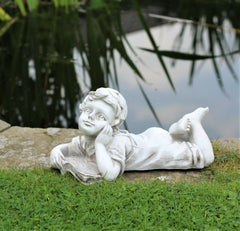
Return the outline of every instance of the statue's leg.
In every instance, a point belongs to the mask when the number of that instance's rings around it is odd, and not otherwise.
[[[207,135],[201,124],[201,121],[206,114],[208,113],[209,109],[207,108],[198,108],[193,112],[185,115],[183,118],[187,119],[190,121],[191,127],[189,134],[189,141],[192,143],[196,144],[200,149],[201,150],[204,157],[204,165],[206,166],[212,163],[214,159],[214,155],[211,143],[208,136]]]

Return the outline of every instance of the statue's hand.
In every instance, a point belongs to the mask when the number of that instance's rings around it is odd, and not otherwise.
[[[104,145],[105,146],[107,146],[110,142],[112,140],[112,136],[113,132],[112,128],[108,123],[98,135],[96,138],[95,143],[96,144],[100,143]]]
[[[59,147],[58,146],[54,148],[51,152],[50,156],[50,160],[51,166],[57,168],[61,168],[65,161],[65,158]]]

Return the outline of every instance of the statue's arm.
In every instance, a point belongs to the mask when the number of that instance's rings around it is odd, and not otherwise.
[[[51,153],[50,154],[50,161],[51,167],[52,167],[56,168],[61,169],[63,164],[64,164],[65,158],[64,156],[68,155],[69,150],[68,145],[70,144],[61,144],[52,149]]]
[[[113,180],[113,179],[117,178],[121,170],[121,167],[120,163],[112,159],[107,151],[105,146],[101,143],[96,143],[95,146],[96,156],[96,160],[99,172],[100,172],[104,179],[109,180]]]
[[[112,159],[106,148],[107,144],[111,141],[112,137],[112,129],[110,126],[106,126],[100,133],[97,137],[95,141],[95,148],[96,160],[99,172],[100,172],[104,179],[108,180],[112,180],[118,177],[119,174],[121,170],[121,164],[118,162]]]

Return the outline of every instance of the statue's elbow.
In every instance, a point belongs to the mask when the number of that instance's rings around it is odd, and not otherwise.
[[[109,176],[105,176],[104,179],[108,181],[111,181],[115,179],[117,177]]]
[[[117,178],[119,174],[119,172],[112,171],[108,171],[110,172],[105,173],[103,178],[108,181],[111,181]]]

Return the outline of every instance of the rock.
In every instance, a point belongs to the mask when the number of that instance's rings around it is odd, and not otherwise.
[[[147,181],[152,180],[171,181],[175,181],[173,182],[182,181],[191,181],[197,178],[201,178],[202,177],[200,173],[201,170],[156,170],[152,171],[143,171],[125,172],[123,175],[123,177],[129,181]]]
[[[0,135],[0,168],[4,169],[13,167],[16,168],[27,168],[42,167],[49,168],[49,155],[52,148],[61,143],[70,142],[73,137],[78,135],[78,130],[74,129],[65,129],[53,128],[49,129],[33,128],[25,128],[13,126],[7,130],[3,131]]]
[[[11,125],[4,121],[0,120],[0,132],[1,132],[11,127]]]
[[[213,146],[216,148],[224,149],[230,151],[228,150],[233,150],[240,151],[240,138],[232,138],[230,139],[217,139],[212,141]]]
[[[49,159],[50,151],[58,144],[70,142],[72,138],[79,135],[79,130],[73,129],[48,128],[48,129],[20,127],[7,125],[5,123],[5,130],[0,133],[0,169],[17,168],[27,168],[31,169],[37,167],[49,168]],[[157,170],[153,171],[124,172],[123,177],[130,181],[136,181],[141,180],[146,181],[151,180],[174,181],[183,181],[187,180],[190,181],[201,177],[200,170]],[[240,150],[240,138],[236,138],[232,139],[220,139],[212,141],[214,146],[221,148],[235,149]]]
[[[47,134],[51,136],[52,136],[57,133],[61,131],[61,129],[59,128],[47,128]]]

